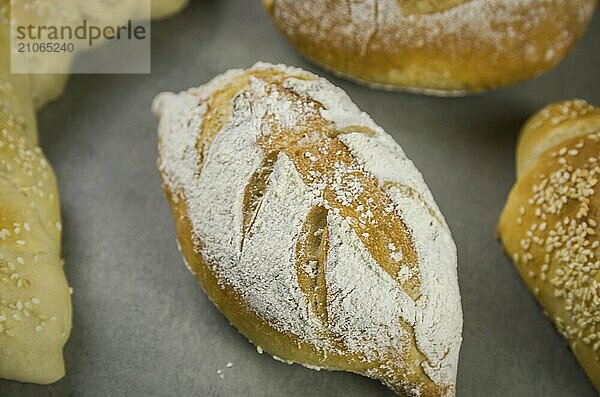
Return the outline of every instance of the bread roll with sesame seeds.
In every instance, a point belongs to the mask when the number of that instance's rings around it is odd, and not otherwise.
[[[498,230],[504,246],[522,277],[560,333],[565,337],[575,355],[595,386],[600,392],[600,241],[599,235],[600,208],[600,110],[580,99],[553,104],[534,115],[524,127],[517,150],[517,181],[510,194],[500,220]]]
[[[62,92],[67,75],[16,75],[10,73],[9,54],[9,0],[0,0],[0,378],[43,384],[55,382],[65,375],[62,349],[71,331],[71,300],[61,257],[61,229],[58,192],[54,174],[37,143],[35,110]],[[37,13],[43,5],[56,5],[45,9],[60,13],[96,6],[113,9],[118,3],[50,1],[34,2],[28,0],[16,3]],[[153,15],[160,16],[176,11],[186,0],[153,0]],[[120,7],[130,7],[140,0],[118,1]],[[57,24],[61,21],[56,15],[46,14],[45,18]],[[61,60],[68,65],[71,59],[70,55]]]
[[[36,143],[37,137],[31,82],[27,75],[10,75],[8,62],[0,58],[0,378],[46,384],[60,379],[65,373],[62,350],[71,330],[71,305],[68,287],[63,271],[60,244],[60,218],[58,194],[54,173]],[[7,49],[7,30],[0,27],[0,53]]]
[[[262,0],[265,8],[279,29],[297,49],[311,60],[338,75],[378,88],[409,91],[439,96],[458,95],[491,89],[531,78],[549,69],[562,60],[586,30],[597,0],[305,0]]]
[[[54,174],[41,151],[27,134],[25,120],[14,110],[20,106],[11,106],[11,87],[5,84],[0,91],[0,378],[47,384],[60,379],[65,372],[62,354],[62,349],[71,329],[71,305],[68,287],[63,271],[60,244],[60,219],[58,193]],[[34,102],[30,102],[31,109],[26,112],[32,112]]]
[[[179,244],[185,261],[218,309],[253,343],[279,360],[318,369],[350,371],[380,380],[399,394],[410,396],[454,396],[458,356],[461,342],[462,316],[456,269],[456,250],[448,227],[420,173],[393,139],[360,110],[343,91],[327,81],[300,69],[259,63],[248,70],[232,70],[204,85],[178,94],[162,94],[154,101],[154,112],[159,118],[159,166],[165,192],[175,217]]]

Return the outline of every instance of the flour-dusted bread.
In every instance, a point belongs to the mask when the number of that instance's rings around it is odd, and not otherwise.
[[[308,367],[356,372],[382,381],[396,392],[411,396],[454,396],[462,325],[462,316],[456,266],[456,249],[449,230],[421,175],[395,141],[358,108],[342,90],[323,79],[299,69],[259,63],[248,70],[232,70],[204,85],[178,94],[161,94],[154,102],[154,112],[159,118],[159,167],[165,191],[175,217],[179,242],[185,261],[218,309],[259,348],[286,362],[303,364]]]
[[[436,95],[457,95],[490,89],[531,78],[547,70],[562,60],[586,30],[597,0],[336,0],[263,0],[266,10],[287,39],[310,59],[339,75],[380,88],[405,90]]]
[[[580,100],[552,104],[529,119],[523,130],[517,151],[517,181],[510,194],[499,223],[499,233],[506,250],[527,285],[559,331],[566,339],[580,363],[596,387],[600,392],[600,240],[598,236],[600,232],[600,110]]]

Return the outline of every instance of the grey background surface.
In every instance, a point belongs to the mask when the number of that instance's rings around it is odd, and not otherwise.
[[[313,67],[294,51],[269,21],[257,0],[198,0],[176,17],[152,25],[152,75],[73,76],[63,97],[40,113],[41,144],[59,176],[64,222],[64,252],[68,279],[73,287],[74,328],[65,350],[67,377],[48,387],[0,381],[0,396],[302,396],[390,396],[394,395],[375,381],[347,373],[316,372],[297,365],[288,366],[258,353],[212,306],[183,264],[175,242],[175,231],[169,208],[163,197],[156,168],[156,123],[149,111],[152,98],[162,90],[179,90],[200,84],[231,67],[248,67],[258,60],[287,63],[318,72],[345,89],[357,104],[395,137],[423,173],[449,223],[459,250],[459,277],[464,309],[464,336],[458,374],[458,396],[593,396],[597,394],[566,346],[524,286],[495,238],[495,223],[514,178],[514,149],[519,128],[530,114],[550,102],[579,96],[600,105],[600,16],[596,16],[589,32],[575,50],[558,68],[532,81],[483,95],[456,99],[443,99],[371,90],[336,78]],[[223,369],[222,380],[216,370]]]

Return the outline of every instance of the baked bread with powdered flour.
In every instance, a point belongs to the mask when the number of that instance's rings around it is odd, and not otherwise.
[[[562,60],[586,30],[597,0],[302,0],[262,0],[266,10],[286,38],[308,58],[339,75],[380,88],[404,90],[437,95],[458,95],[495,88],[531,78],[547,70]]]
[[[540,111],[529,120],[523,129],[517,150],[517,181],[510,194],[499,223],[499,233],[505,248],[523,279],[558,330],[566,339],[575,355],[595,386],[600,393],[600,241],[598,237],[600,230],[600,110],[582,100],[555,103]]]
[[[300,69],[260,63],[247,70],[231,70],[202,86],[176,94],[167,93],[157,96],[153,108],[159,120],[159,171],[176,222],[178,241],[186,264],[202,285],[210,299],[238,330],[262,350],[285,362],[302,364],[310,368],[349,371],[378,379],[398,393],[409,396],[454,396],[462,326],[462,315],[457,276],[456,250],[448,227],[420,173],[402,151],[399,145],[364,113],[341,90],[324,79]]]

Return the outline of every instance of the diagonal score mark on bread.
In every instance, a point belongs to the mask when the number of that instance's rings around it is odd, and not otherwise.
[[[242,238],[240,250],[243,250],[243,245],[249,232],[251,232],[252,228],[266,189],[267,189],[268,181],[277,160],[277,152],[265,152],[265,157],[261,165],[253,174],[248,184],[245,189],[244,196],[244,215],[242,229]]]
[[[313,311],[321,323],[326,326],[328,324],[327,301],[326,270],[326,259],[329,243],[328,245],[327,209],[322,206],[315,206],[309,212],[304,223],[295,249],[297,259],[295,266],[299,285],[302,291]]]
[[[387,192],[396,189],[404,197],[411,198],[426,208],[427,211],[430,215],[433,218],[441,225],[445,225],[445,222],[440,215],[427,201],[422,194],[417,191],[413,188],[405,184],[399,182],[385,181],[383,184],[383,189]]]

